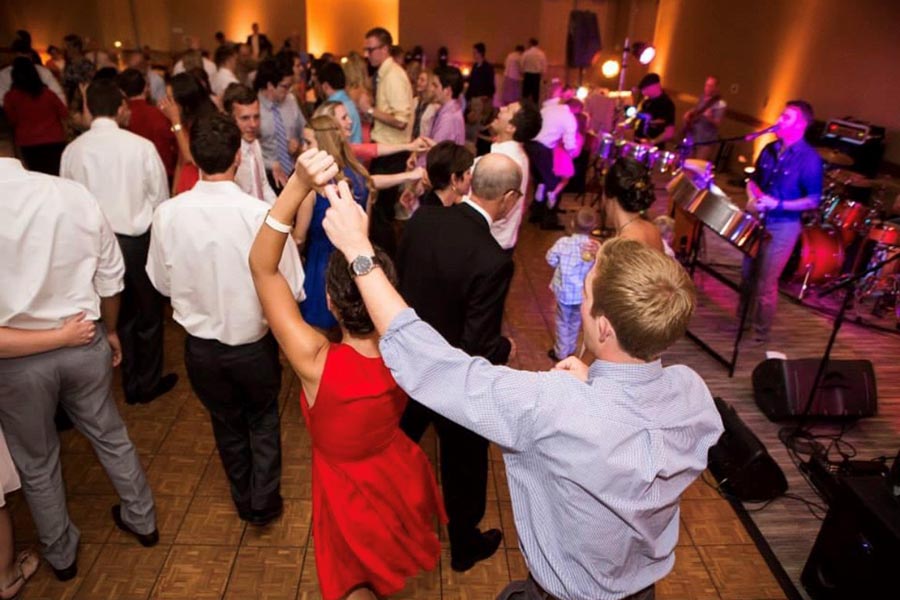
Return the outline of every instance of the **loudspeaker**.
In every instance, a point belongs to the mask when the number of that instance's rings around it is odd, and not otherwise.
[[[788,486],[783,472],[756,436],[743,422],[732,407],[717,396],[715,403],[723,422],[724,432],[716,445],[710,448],[708,454],[708,467],[715,477],[723,491],[743,501],[755,502],[770,500],[785,493]]]
[[[891,494],[885,477],[841,477],[839,492],[830,507],[801,575],[801,583],[815,600],[835,600],[851,598],[881,598],[898,597],[896,569],[900,563],[900,504]]]
[[[569,19],[567,39],[567,66],[577,68],[585,68],[591,66],[593,58],[601,49],[600,32],[596,13],[585,10],[571,10]]]
[[[877,393],[875,376],[872,363],[866,360],[830,360],[808,416],[834,418],[856,418],[872,416],[877,412]],[[769,359],[757,365],[752,374],[754,397],[758,406],[771,421],[780,421],[801,415],[805,406],[820,363],[817,358],[791,360]]]

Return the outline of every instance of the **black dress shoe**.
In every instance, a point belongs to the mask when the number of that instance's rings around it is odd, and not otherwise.
[[[148,534],[140,534],[131,529],[121,518],[121,508],[119,504],[112,507],[112,517],[117,527],[121,530],[134,536],[140,543],[143,547],[151,547],[156,545],[159,540],[159,534],[157,529]]]
[[[72,564],[67,567],[60,569],[51,566],[55,576],[60,582],[68,581],[76,577],[78,572],[77,565],[77,558]]]
[[[498,529],[491,529],[480,534],[480,539],[476,544],[472,553],[468,556],[456,557],[451,557],[451,567],[454,571],[461,572],[469,570],[478,562],[486,559],[493,555],[499,547],[502,540],[502,532]]]
[[[556,351],[552,348],[547,351],[547,355],[551,360],[555,362],[559,362],[560,360],[555,352]]]
[[[146,404],[167,393],[172,390],[178,381],[179,377],[176,373],[170,373],[161,377],[154,388],[149,392],[139,397],[130,397],[126,396],[126,404]]]
[[[249,517],[245,519],[248,523],[257,527],[263,527],[278,519],[283,513],[283,506],[280,506],[277,510],[264,512],[260,511],[252,511]]]

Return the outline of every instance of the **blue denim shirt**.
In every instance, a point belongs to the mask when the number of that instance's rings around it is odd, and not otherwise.
[[[822,193],[823,171],[822,161],[817,153],[806,141],[801,139],[782,152],[783,143],[779,140],[768,144],[762,151],[757,159],[753,179],[764,193],[780,200],[794,200],[813,196],[818,200]],[[795,211],[771,210],[767,214],[768,220],[800,220],[801,212]]]

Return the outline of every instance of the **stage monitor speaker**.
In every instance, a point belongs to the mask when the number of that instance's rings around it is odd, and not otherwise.
[[[801,582],[811,597],[816,600],[837,600],[863,598],[898,598],[900,591],[895,570],[900,564],[900,502],[890,494],[888,483],[884,476],[841,478],[837,494],[829,509],[801,575]]]
[[[753,502],[770,500],[784,494],[788,487],[783,471],[771,457],[761,442],[739,417],[733,407],[717,397],[715,403],[723,422],[724,432],[717,444],[709,449],[708,458],[708,467],[724,492],[743,501]]]
[[[877,393],[875,376],[872,363],[866,360],[830,360],[808,415],[835,419],[869,417],[877,413]],[[752,378],[755,400],[760,409],[771,421],[780,421],[800,416],[805,408],[820,362],[818,357],[792,360],[770,359],[761,362],[753,371]]]
[[[571,10],[569,18],[567,41],[567,66],[575,68],[583,68],[590,67],[594,57],[601,49],[601,42],[598,22],[596,13],[585,10]]]

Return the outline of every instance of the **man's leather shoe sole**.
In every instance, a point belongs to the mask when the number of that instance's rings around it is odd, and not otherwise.
[[[60,569],[51,566],[55,576],[60,582],[68,581],[76,577],[78,572],[77,565],[77,560],[67,567]]]

